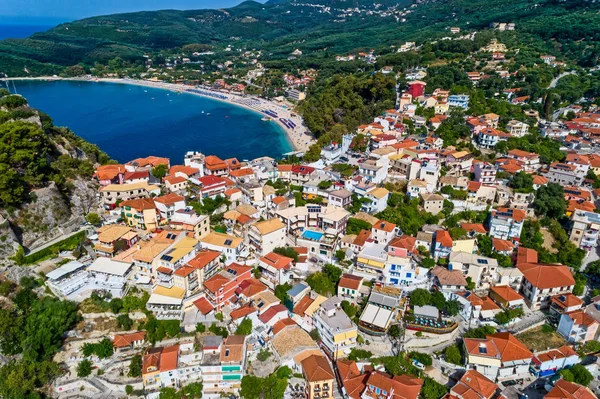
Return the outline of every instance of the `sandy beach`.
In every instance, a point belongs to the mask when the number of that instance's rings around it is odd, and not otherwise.
[[[196,87],[179,84],[140,80],[117,78],[72,78],[50,77],[37,77],[33,78],[18,78],[0,79],[1,80],[65,80],[130,84],[163,89],[178,92],[183,92],[204,97],[242,107],[260,114],[265,118],[264,110],[269,110],[275,112],[279,118],[271,118],[271,121],[278,124],[285,131],[289,141],[292,145],[295,152],[302,153],[306,152],[311,145],[316,141],[304,125],[302,118],[285,106],[274,101],[269,101],[253,96],[244,96],[222,91],[216,91],[206,87]],[[291,121],[297,126],[293,129],[286,126],[278,119],[283,118]]]

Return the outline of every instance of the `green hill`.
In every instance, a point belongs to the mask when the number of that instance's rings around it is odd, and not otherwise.
[[[144,54],[179,48],[185,44],[199,43],[214,46],[217,50],[231,44],[266,50],[266,59],[284,59],[297,47],[306,55],[323,53],[338,54],[362,48],[384,48],[410,40],[422,41],[446,35],[450,26],[458,26],[468,31],[486,29],[493,22],[516,22],[519,40],[527,40],[550,51],[572,53],[575,60],[586,56],[587,63],[595,63],[600,52],[598,41],[600,37],[600,3],[589,1],[530,0],[422,0],[413,8],[410,0],[387,1],[377,9],[372,2],[357,0],[313,0],[314,4],[326,4],[331,7],[331,12],[324,12],[322,7],[298,6],[294,2],[275,0],[264,4],[248,1],[230,9],[177,11],[167,10],[100,16],[62,24],[46,32],[38,33],[26,39],[9,39],[0,41],[0,70],[10,75],[41,75],[59,72],[64,67],[81,63],[92,65],[96,62],[105,63],[118,56],[127,61],[141,62]],[[350,5],[370,12],[344,12]],[[396,10],[382,15],[392,4],[397,4]],[[411,12],[405,15],[400,14],[405,7]]]

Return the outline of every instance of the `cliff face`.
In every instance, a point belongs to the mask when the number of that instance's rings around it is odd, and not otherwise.
[[[93,145],[80,138],[67,129],[54,127],[49,116],[30,108],[22,97],[0,93],[0,138],[0,152],[8,155],[0,159],[0,265],[9,264],[8,258],[13,255],[20,245],[30,250],[77,230],[85,220],[85,215],[96,210],[98,206],[97,187],[91,180],[91,176],[97,164],[110,161],[108,156]]]

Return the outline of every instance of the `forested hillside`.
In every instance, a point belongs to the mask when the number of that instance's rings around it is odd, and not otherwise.
[[[170,10],[111,15],[90,18],[60,25],[46,32],[38,33],[27,39],[13,39],[0,41],[0,70],[11,75],[45,75],[59,72],[65,67],[81,63],[92,65],[96,62],[105,64],[116,57],[131,62],[142,62],[144,54],[181,47],[187,44],[198,43],[222,48],[231,44],[268,51],[266,59],[285,59],[291,51],[298,48],[317,63],[329,54],[338,54],[361,48],[388,48],[409,39],[419,41],[447,34],[449,26],[458,26],[465,30],[478,30],[486,28],[493,22],[516,22],[520,40],[566,54],[583,63],[595,63],[600,53],[597,42],[600,32],[600,3],[591,1],[527,0],[437,0],[421,1],[413,8],[407,0],[394,2],[397,6],[393,12],[378,14],[366,13],[343,13],[348,4],[365,7],[368,2],[329,1],[314,1],[315,5],[329,3],[332,12],[322,12],[322,7],[302,6],[290,1],[276,1],[265,4],[249,1],[231,9],[178,11]],[[398,17],[407,6],[410,12],[402,18]],[[377,9],[386,9],[388,2]]]

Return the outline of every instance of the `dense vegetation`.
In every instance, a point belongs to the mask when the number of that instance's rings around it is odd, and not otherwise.
[[[53,126],[51,119],[46,115],[28,107],[25,98],[15,95],[9,95],[4,91],[0,91],[0,155],[0,208],[17,205],[30,199],[31,190],[47,185],[51,181],[55,182],[60,189],[66,192],[70,189],[69,181],[78,176],[90,177],[93,172],[93,163],[105,163],[109,161],[109,157],[96,146],[86,142],[67,129]],[[75,153],[80,150],[85,154],[88,159],[80,159]],[[18,120],[17,116],[33,117],[32,119]],[[15,116],[16,110],[22,113]]]

